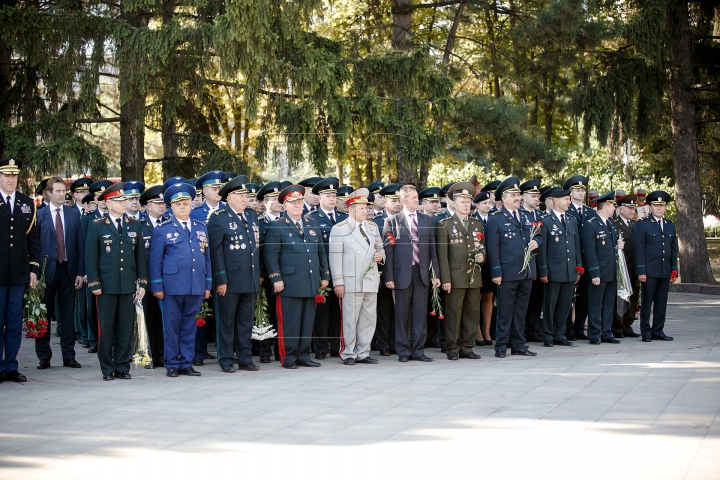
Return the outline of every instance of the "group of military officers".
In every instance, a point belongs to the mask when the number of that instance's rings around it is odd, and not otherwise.
[[[642,337],[642,341],[673,340],[663,332],[668,290],[677,275],[677,237],[673,223],[663,216],[671,196],[659,190],[646,196],[652,215],[636,220],[636,196],[610,192],[594,199],[594,208],[586,204],[588,179],[581,175],[570,177],[562,187],[540,187],[540,181],[511,177],[482,186],[474,179],[417,191],[413,185],[373,183],[358,190],[333,178],[311,177],[295,184],[288,181],[257,185],[231,172],[211,171],[194,180],[176,177],[146,189],[142,182],[113,182],[80,177],[69,185],[74,204],[65,206],[65,180],[53,176],[39,187],[44,198],[37,210],[33,199],[15,191],[22,163],[15,159],[0,160],[0,257],[5,264],[0,275],[0,330],[3,334],[0,380],[26,381],[17,370],[24,289],[36,284],[43,264],[57,267],[47,279],[46,302],[63,335],[63,366],[81,368],[74,358],[74,341],[98,356],[104,380],[129,379],[134,345],[135,303],[142,301],[153,362],[147,368],[165,367],[168,377],[201,375],[194,368],[215,357],[208,351],[208,342],[216,342],[218,364],[223,372],[258,371],[253,354],[264,364],[278,359],[284,368],[317,367],[329,355],[348,365],[378,363],[369,353],[376,349],[381,357],[397,354],[399,361],[432,361],[424,349],[439,347],[449,360],[480,358],[473,347],[492,344],[497,358],[513,355],[534,356],[525,344],[533,340],[547,347],[572,345],[573,340],[587,339],[591,344],[618,343],[622,337]],[[633,291],[626,314],[617,315],[617,252],[625,253]],[[261,289],[267,301],[267,315],[278,337],[252,341],[257,301]],[[40,369],[50,368],[49,331],[36,341]],[[639,284],[642,290],[641,334],[632,331]]]

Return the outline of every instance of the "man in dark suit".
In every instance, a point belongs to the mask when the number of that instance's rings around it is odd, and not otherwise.
[[[653,340],[672,341],[673,337],[667,336],[664,331],[669,285],[675,282],[678,273],[677,258],[678,242],[676,229],[674,224],[664,216],[666,205],[671,199],[670,195],[663,191],[654,191],[647,195],[647,202],[650,206],[651,215],[637,222],[633,236],[633,243],[635,271],[642,286],[642,302],[640,318],[642,341],[649,342]],[[650,320],[651,311],[653,316],[651,327]]]
[[[333,356],[339,356],[340,350],[341,320],[341,312],[339,300],[331,283],[327,298],[324,303],[317,305],[313,333],[313,346],[316,359],[323,359],[329,354]],[[329,259],[329,239],[331,230],[334,225],[348,218],[348,214],[340,213],[336,207],[337,200],[336,193],[340,183],[334,177],[316,182],[312,189],[312,194],[319,198],[319,207],[305,216],[316,221],[319,225],[326,254]]]
[[[597,198],[597,212],[593,215],[586,215],[581,234],[583,263],[590,279],[588,301],[588,335],[590,344],[610,343],[614,344],[621,343],[612,335],[612,324],[617,288],[615,247],[623,248],[624,242],[618,239],[618,235],[612,219],[615,211],[615,195],[614,191]]]
[[[537,354],[527,349],[523,335],[525,319],[533,278],[537,277],[534,252],[524,269],[524,253],[527,248],[532,253],[542,244],[542,228],[539,234],[532,236],[532,223],[520,213],[521,193],[517,177],[508,177],[496,190],[494,199],[502,201],[503,208],[490,214],[485,230],[486,248],[492,281],[497,285],[497,335],[495,347],[495,356],[503,359],[509,346],[512,355],[533,356]]]
[[[543,342],[542,334],[541,315],[543,303],[544,289],[544,284],[537,278],[533,279],[525,324],[525,337],[527,342]],[[540,193],[540,181],[536,179],[532,179],[522,183],[520,187],[522,195],[522,202],[520,210],[531,223],[539,221],[541,213],[538,209]]]
[[[210,217],[208,224],[209,243],[214,285],[217,295],[217,344],[218,362],[223,372],[233,373],[236,354],[240,370],[255,371],[259,369],[252,361],[252,345],[251,340],[256,299],[261,281],[264,276],[260,250],[260,229],[257,213],[247,206],[248,193],[246,175],[238,175],[220,189],[220,195],[226,202],[226,206],[215,211]]]
[[[317,290],[328,286],[330,278],[330,271],[318,224],[312,218],[303,218],[302,212],[305,189],[299,185],[289,185],[279,192],[278,201],[285,206],[286,215],[271,225],[266,232],[263,248],[263,254],[267,272],[276,296],[276,311],[278,322],[278,337],[280,360],[284,368],[295,369],[299,366],[310,367],[318,367],[322,364],[310,360],[310,349],[312,330],[314,322]]]
[[[36,212],[33,199],[16,191],[18,177],[22,165],[20,161],[12,158],[0,159],[0,380],[19,382],[26,382],[26,377],[18,371],[18,363],[16,359],[21,344],[23,317],[22,319],[23,297],[27,285],[36,286],[40,268],[39,263],[40,248],[38,230],[36,223]]]
[[[584,332],[585,323],[588,316],[588,273],[586,268],[586,273],[581,278],[576,286],[575,315],[574,322],[571,311],[567,319],[566,336],[568,340],[587,340],[588,336]],[[571,190],[571,203],[568,209],[567,213],[574,217],[581,231],[585,220],[589,215],[593,217],[594,213],[590,207],[584,205],[588,181],[587,177],[580,175],[575,175],[566,180],[563,185],[563,190]]]
[[[545,347],[551,347],[555,345],[572,346],[565,336],[567,315],[571,312],[574,287],[584,271],[582,264],[580,232],[575,217],[566,213],[571,202],[570,191],[553,187],[549,195],[553,200],[547,203],[552,206],[542,218],[542,228],[545,232],[544,241],[538,250],[538,274],[540,281],[544,283],[544,305],[542,325],[542,335]]]
[[[625,337],[636,338],[641,335],[633,331],[632,324],[634,323],[636,307],[637,307],[640,287],[635,271],[635,267],[633,253],[633,231],[636,223],[634,219],[636,203],[637,198],[635,194],[629,194],[616,199],[618,207],[619,216],[615,220],[615,225],[618,232],[625,242],[625,247],[623,250],[631,282],[632,292],[629,301],[628,309],[621,317],[615,308],[612,328],[613,334],[616,338],[621,338]],[[616,297],[616,303],[621,300]]]
[[[40,257],[45,262],[45,276],[46,282],[45,301],[48,311],[54,311],[56,307],[56,297],[59,304],[59,325],[61,325],[61,346],[63,366],[77,368],[82,367],[75,359],[75,331],[73,317],[75,302],[75,292],[83,285],[84,267],[84,239],[78,210],[73,206],[65,206],[64,201],[66,190],[66,185],[63,179],[54,175],[47,181],[47,189],[50,193],[50,206],[38,212],[37,219],[40,235]],[[35,340],[35,350],[39,360],[38,369],[49,369],[52,355],[50,343],[50,330]]]
[[[386,218],[383,230],[383,239],[392,234],[396,243],[386,245],[386,263],[384,271],[385,286],[395,291],[395,347],[400,362],[406,362],[410,359],[422,361],[433,361],[423,353],[427,334],[427,304],[430,285],[440,287],[440,280],[437,276],[440,271],[435,249],[435,233],[432,219],[419,211],[418,194],[414,186],[406,185],[399,189],[398,194],[403,208],[400,212]],[[431,278],[430,267],[432,267],[437,277]],[[408,325],[410,330],[410,338],[408,341]]]

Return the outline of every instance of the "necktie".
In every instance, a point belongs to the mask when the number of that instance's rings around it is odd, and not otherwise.
[[[520,224],[519,217],[518,219],[517,211],[513,211],[513,217],[518,224]]]
[[[563,228],[566,228],[565,218],[564,214],[561,214],[561,222],[563,226]]]
[[[418,227],[415,216],[415,212],[410,214],[411,220],[411,236],[413,255],[413,265],[419,265],[419,242]]]
[[[118,231],[122,237],[123,230],[122,227],[121,218],[117,218],[116,221]]]
[[[609,217],[606,221],[606,223],[608,230],[612,231],[611,222],[610,218]]]
[[[11,215],[13,212],[13,210],[11,201],[11,197],[8,195],[6,199],[6,204],[7,202]]]
[[[583,215],[583,208],[581,205],[579,208],[578,206],[578,211],[581,218]]]
[[[248,226],[248,224],[245,216],[244,213],[241,213],[240,217],[246,229]]]
[[[361,234],[368,244],[369,246],[370,244],[370,243],[369,239],[364,231],[362,224],[363,223],[359,223],[359,229]]]
[[[183,227],[185,231],[188,236],[189,238],[190,236],[190,231],[187,225],[187,222],[181,222],[183,223]]]
[[[56,210],[55,228],[57,247],[57,262],[62,263],[66,260],[66,256],[64,238],[64,231],[63,226],[62,219],[60,215],[60,210],[58,207]]]
[[[304,236],[304,233],[301,226],[301,225],[299,221],[295,223],[298,230],[301,236]]]
[[[332,211],[329,215],[329,217],[333,225],[337,222],[335,222],[334,214]]]
[[[663,221],[662,217],[659,221],[659,223],[661,231],[662,232],[664,233],[664,229]]]

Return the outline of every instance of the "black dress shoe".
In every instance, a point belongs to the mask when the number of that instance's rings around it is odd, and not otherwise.
[[[483,340],[475,340],[475,346],[485,346],[485,341]]]
[[[575,335],[573,334],[566,334],[566,339],[570,341],[572,341],[576,340]]]
[[[405,355],[402,355],[398,357],[399,362],[408,362],[409,360],[409,356]]]
[[[180,375],[193,376],[202,376],[201,372],[195,371],[192,367],[188,367],[184,369],[179,369],[178,372]]]
[[[494,344],[495,343],[491,340],[485,340],[485,346],[493,346]]]
[[[204,360],[202,359],[193,359],[192,364],[194,366],[204,366]]]
[[[358,362],[356,363],[373,364],[377,364],[378,362],[378,360],[373,358],[369,356],[367,356],[364,358],[356,361]]]
[[[115,377],[113,373],[104,373],[103,376],[103,381],[107,381],[114,380]]]
[[[588,336],[583,333],[576,333],[575,338],[578,340],[588,340]]]
[[[114,376],[116,377],[114,378],[125,379],[131,379],[131,374],[128,372],[115,372]]]
[[[545,341],[544,343],[544,347],[553,347],[553,342],[549,342]]]
[[[598,339],[593,339],[588,342],[592,345],[598,345],[600,344],[600,340]]]
[[[481,357],[481,356],[474,353],[475,352],[471,352],[461,356],[461,358],[468,359],[480,359]]]
[[[379,353],[380,356],[390,356],[390,351],[387,349],[381,349]]]
[[[297,369],[298,367],[296,363],[294,362],[288,362],[290,363],[285,363],[283,366],[283,368],[290,369]]]
[[[528,341],[531,342],[543,342],[542,338],[536,335],[529,335]]]
[[[621,341],[613,337],[605,339],[601,339],[601,342],[604,343],[617,344],[621,343]]]
[[[154,367],[155,366],[151,363],[146,365],[145,364],[144,369],[153,369]]]
[[[633,338],[637,338],[641,336],[641,335],[631,330],[623,333],[625,337]]]
[[[498,351],[495,352],[495,357],[500,358],[505,358],[506,356],[506,352]]]
[[[79,364],[74,358],[70,358],[72,359],[63,360],[63,365],[64,367],[77,368],[81,368],[81,364]]]
[[[208,353],[208,354],[205,355],[205,359],[216,359],[216,356]]]
[[[22,374],[21,374],[16,370],[13,371],[5,373],[5,380],[8,381],[12,381],[18,383],[22,383],[27,381],[27,377]]]
[[[652,340],[671,341],[673,340],[673,337],[668,336],[664,334],[660,334],[662,335],[652,335],[651,338]]]
[[[50,368],[50,360],[40,360],[37,366],[37,369],[45,369]]]
[[[613,336],[616,338],[624,338],[624,334],[621,332],[613,332]]]
[[[166,375],[169,377],[178,377],[178,369],[173,367],[172,367],[168,369],[167,370]]]
[[[271,360],[269,356],[261,356],[260,359],[260,363],[271,363]]]
[[[411,357],[410,360],[417,361],[427,362],[431,362],[434,360],[433,359],[423,354],[416,357]]]
[[[319,360],[323,360],[325,359],[327,354],[322,352],[319,352],[315,354],[315,358]]]
[[[88,353],[92,354],[97,353],[98,349],[97,346],[96,346],[89,347],[88,352]]]
[[[355,359],[353,358],[348,358],[344,360],[343,359],[343,364],[346,365],[355,365],[356,363]]]
[[[83,342],[82,345],[83,348],[89,348],[89,343],[87,342]]]
[[[230,365],[224,365],[221,367],[221,371],[225,373],[233,373],[237,370],[234,369],[232,364]]]
[[[651,342],[651,337],[642,337],[642,342]]]
[[[573,345],[570,341],[563,339],[564,340],[559,340],[553,341],[554,346],[555,345],[568,346],[573,346]]]
[[[447,359],[452,361],[460,359],[459,358],[459,354],[455,352],[449,352],[451,353],[447,353]]]
[[[534,352],[529,351],[528,349],[524,349],[524,350],[511,351],[511,355],[527,356],[530,357],[538,355]]]
[[[307,367],[320,367],[321,365],[321,363],[308,360],[310,361],[304,362],[296,362],[298,366]]]
[[[250,361],[249,363],[243,364],[244,365],[239,365],[238,370],[253,371],[258,371],[259,367]]]
[[[446,347],[441,347],[441,353],[446,353]]]

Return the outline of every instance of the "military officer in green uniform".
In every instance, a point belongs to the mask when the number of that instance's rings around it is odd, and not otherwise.
[[[147,284],[147,268],[144,246],[140,243],[143,236],[140,222],[125,216],[125,199],[123,189],[124,185],[121,181],[106,189],[99,195],[99,199],[106,202],[108,215],[90,222],[86,240],[86,269],[88,280],[88,288],[96,298],[99,321],[98,357],[103,375],[103,380],[130,379],[130,362],[133,352],[134,307],[133,296],[137,290],[139,298],[143,298]]]
[[[447,294],[446,300],[447,316],[445,323],[446,327],[446,352],[448,360],[455,360],[459,358],[476,359],[481,358],[473,350],[480,312],[480,289],[482,282],[480,267],[484,261],[484,234],[483,223],[475,218],[469,216],[470,208],[475,192],[474,184],[467,182],[457,182],[448,190],[448,198],[452,200],[455,206],[455,214],[450,218],[439,221],[436,228],[436,245],[442,288]]]

